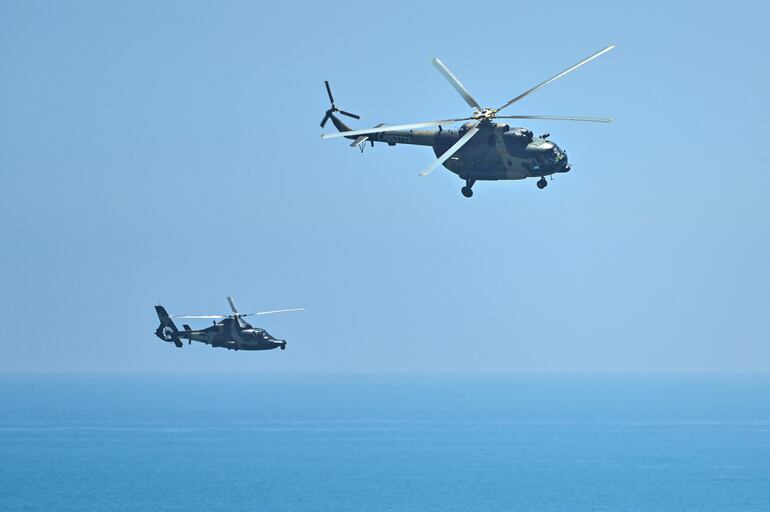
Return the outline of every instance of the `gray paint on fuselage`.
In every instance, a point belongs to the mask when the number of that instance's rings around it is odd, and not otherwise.
[[[187,339],[200,342],[217,347],[221,347],[239,350],[266,350],[278,348],[282,345],[283,340],[277,340],[263,329],[253,327],[244,321],[246,328],[238,328],[234,319],[227,318],[204,329],[179,331],[178,336],[183,339]]]
[[[566,172],[568,161],[566,154],[552,141],[539,137],[533,137],[532,132],[525,128],[512,128],[502,123],[481,122],[479,126],[479,132],[464,146],[451,157],[444,162],[443,166],[464,180],[516,180],[532,177],[539,177],[561,172]],[[467,132],[474,123],[468,123],[457,129],[441,129],[437,131],[423,130],[412,130],[375,133],[368,136],[371,142],[382,142],[392,146],[400,144],[431,146],[437,158],[444,153]],[[335,116],[330,117],[339,131],[348,131],[353,130]]]
[[[278,348],[284,349],[287,341],[277,339],[270,335],[266,330],[254,327],[245,321],[239,316],[229,316],[204,329],[191,329],[186,324],[183,330],[179,330],[163,306],[158,305],[154,307],[161,323],[154,333],[157,337],[166,342],[172,342],[180,349],[183,345],[181,339],[200,342],[216,347],[222,347],[237,350],[268,350]]]

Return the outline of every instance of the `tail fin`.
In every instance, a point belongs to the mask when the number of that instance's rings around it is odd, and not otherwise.
[[[155,332],[156,336],[167,342],[173,342],[177,347],[181,348],[183,345],[178,335],[179,331],[171,318],[163,306],[158,305],[154,307],[160,321],[160,325]]]

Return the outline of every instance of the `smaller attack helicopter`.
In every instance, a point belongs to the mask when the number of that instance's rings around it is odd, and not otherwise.
[[[242,319],[246,316],[262,315],[306,310],[303,308],[295,308],[249,313],[239,313],[232,298],[227,297],[233,314],[227,315],[169,315],[162,305],[154,306],[160,321],[160,325],[155,331],[156,336],[165,342],[172,342],[179,348],[183,347],[182,339],[188,340],[188,345],[193,341],[197,341],[216,347],[221,347],[234,350],[268,350],[278,348],[285,350],[287,341],[277,339],[270,335],[266,330],[254,327]],[[196,330],[185,324],[182,331],[178,329],[171,318],[200,319],[214,319],[213,325],[204,329]]]
[[[327,80],[325,86],[331,104],[320,124],[322,129],[330,119],[339,133],[323,134],[323,138],[345,137],[352,140],[351,147],[359,146],[362,152],[366,143],[382,142],[392,146],[399,144],[430,146],[437,158],[419,175],[426,176],[441,165],[465,181],[461,191],[466,198],[473,195],[472,185],[481,180],[519,180],[527,178],[538,178],[537,187],[542,190],[548,183],[545,177],[572,170],[565,151],[549,138],[549,133],[534,137],[532,130],[494,121],[504,119],[519,120],[576,121],[600,123],[610,123],[612,118],[574,116],[526,115],[500,115],[499,112],[560,78],[613,49],[615,45],[610,45],[520,94],[497,108],[482,107],[444,63],[438,59],[433,59],[432,63],[474,111],[470,115],[441,120],[395,125],[379,124],[372,128],[353,129],[334,114],[360,119],[358,115],[338,109]],[[443,128],[457,123],[464,123],[458,128]],[[421,129],[438,127],[438,131]]]

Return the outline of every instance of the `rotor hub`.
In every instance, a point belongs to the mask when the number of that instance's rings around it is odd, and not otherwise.
[[[485,121],[490,120],[495,118],[498,109],[489,108],[485,108],[481,110],[478,110],[472,114],[472,119],[480,121]]]

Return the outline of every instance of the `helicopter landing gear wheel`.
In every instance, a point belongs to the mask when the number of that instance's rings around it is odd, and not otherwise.
[[[464,197],[465,197],[469,198],[473,196],[472,186],[474,185],[476,180],[474,179],[467,179],[466,182],[466,186],[462,187],[461,191]]]
[[[545,178],[544,177],[540,177],[542,178],[537,182],[537,187],[540,189],[544,189],[547,185],[548,184]]]

